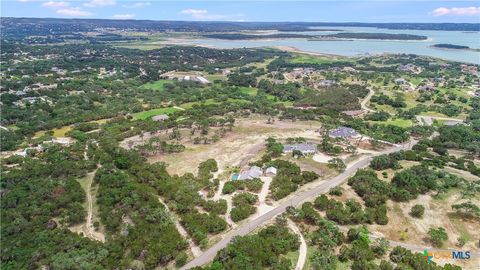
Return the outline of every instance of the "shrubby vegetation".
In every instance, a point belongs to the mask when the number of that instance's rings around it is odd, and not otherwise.
[[[256,208],[257,207],[253,206],[258,200],[258,196],[247,192],[243,192],[235,195],[232,199],[233,206],[234,206],[231,211],[230,214],[232,221],[237,222],[244,219],[248,217],[256,212]]]
[[[271,225],[261,230],[256,234],[234,238],[226,247],[218,252],[213,262],[210,266],[202,267],[197,267],[196,269],[210,270],[223,269],[263,269],[267,268],[276,269],[290,269],[292,265],[291,261],[281,257],[291,251],[295,251],[299,248],[300,243],[297,235],[289,231],[287,227],[280,225]]]
[[[298,187],[306,183],[316,180],[320,176],[314,172],[306,171],[301,171],[299,167],[295,164],[288,161],[280,160],[275,160],[268,163],[268,166],[272,166],[278,169],[277,174],[274,178],[273,176],[272,182],[270,186],[271,193],[273,199],[278,200],[285,197],[298,189]]]
[[[263,185],[263,182],[259,179],[252,179],[250,180],[241,180],[229,181],[225,183],[222,190],[222,194],[230,194],[238,190],[246,190],[252,192],[258,193],[261,189]]]

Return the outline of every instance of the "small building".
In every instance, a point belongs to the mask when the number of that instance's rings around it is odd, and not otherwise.
[[[197,76],[196,79],[196,80],[202,84],[207,84],[211,82],[209,81],[205,78],[201,76]]]
[[[437,89],[433,86],[429,85],[423,85],[425,86],[420,86],[418,89],[418,91],[434,91]]]
[[[407,81],[405,79],[401,78],[396,78],[395,80],[394,78],[394,83],[398,85],[402,85],[407,83]]]
[[[223,75],[226,76],[230,74],[232,72],[228,69],[224,69],[222,72]]]
[[[301,144],[285,144],[284,147],[283,152],[285,153],[289,153],[295,151],[300,151],[303,155],[307,155],[316,153],[317,151],[317,145],[312,143],[305,143]]]
[[[237,180],[249,180],[253,179],[258,178],[263,174],[263,170],[259,167],[257,166],[253,166],[248,169],[241,172],[238,177]]]
[[[334,83],[334,81],[330,80],[322,80],[317,84],[321,87],[329,87],[333,85]]]
[[[466,125],[463,121],[459,120],[444,120],[442,124],[446,126],[451,126],[462,125]]]
[[[165,114],[161,114],[163,115],[157,115],[152,117],[152,120],[155,121],[159,122],[164,121],[169,119],[169,116]]]
[[[351,138],[358,137],[359,135],[354,129],[347,127],[339,127],[339,128],[332,130],[329,132],[329,136],[333,138]]]
[[[345,67],[344,66],[343,71],[348,72],[357,72],[355,71],[357,70],[352,67]]]
[[[277,173],[277,169],[274,167],[268,167],[265,171],[265,175],[268,176],[275,176]]]

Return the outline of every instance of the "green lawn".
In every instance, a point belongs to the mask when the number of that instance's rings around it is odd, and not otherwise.
[[[413,124],[414,123],[410,120],[397,118],[397,119],[394,120],[390,119],[386,121],[369,121],[370,123],[383,124],[387,124],[396,126],[406,128],[411,127]]]
[[[256,96],[258,92],[258,88],[254,87],[240,87],[240,91],[245,94],[247,94],[251,96]]]
[[[188,109],[193,107],[193,105],[197,104],[201,104],[203,103],[201,102],[187,102],[189,103],[184,103],[178,106],[185,109]],[[209,99],[205,101],[204,100],[203,104],[207,105],[211,104],[215,104],[216,103],[213,99]]]
[[[346,58],[341,58],[333,56],[320,56],[304,54],[298,54],[289,62],[294,63],[300,63],[313,64],[317,64],[330,63],[342,60],[345,61],[351,61],[350,59]]]
[[[161,108],[144,111],[133,114],[133,118],[134,120],[138,120],[141,119],[141,120],[149,118],[153,116],[159,115],[162,114],[171,114],[179,110],[180,109],[177,109],[172,107],[169,107],[165,108]]]
[[[159,91],[163,91],[165,86],[165,84],[169,83],[173,83],[172,82],[171,80],[158,80],[158,81],[147,83],[141,86],[141,88],[149,89]]]

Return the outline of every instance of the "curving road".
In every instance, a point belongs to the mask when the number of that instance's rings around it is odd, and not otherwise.
[[[410,142],[390,148],[371,156],[361,159],[348,168],[342,173],[331,179],[326,181],[311,189],[298,194],[290,199],[286,200],[276,207],[268,212],[240,226],[226,234],[223,239],[181,268],[182,270],[200,266],[209,262],[214,258],[218,251],[224,248],[234,237],[246,235],[262,225],[264,223],[278,215],[286,211],[287,207],[292,206],[296,206],[305,201],[327,192],[332,188],[340,185],[347,180],[347,178],[356,172],[357,170],[368,166],[373,156],[391,153],[409,149],[419,141],[411,139]]]

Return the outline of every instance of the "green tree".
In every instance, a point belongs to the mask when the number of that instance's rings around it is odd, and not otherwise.
[[[444,244],[442,243],[448,240],[448,235],[445,230],[444,228],[440,227],[436,228],[430,228],[428,232],[428,233],[430,240],[435,247],[440,247]]]

